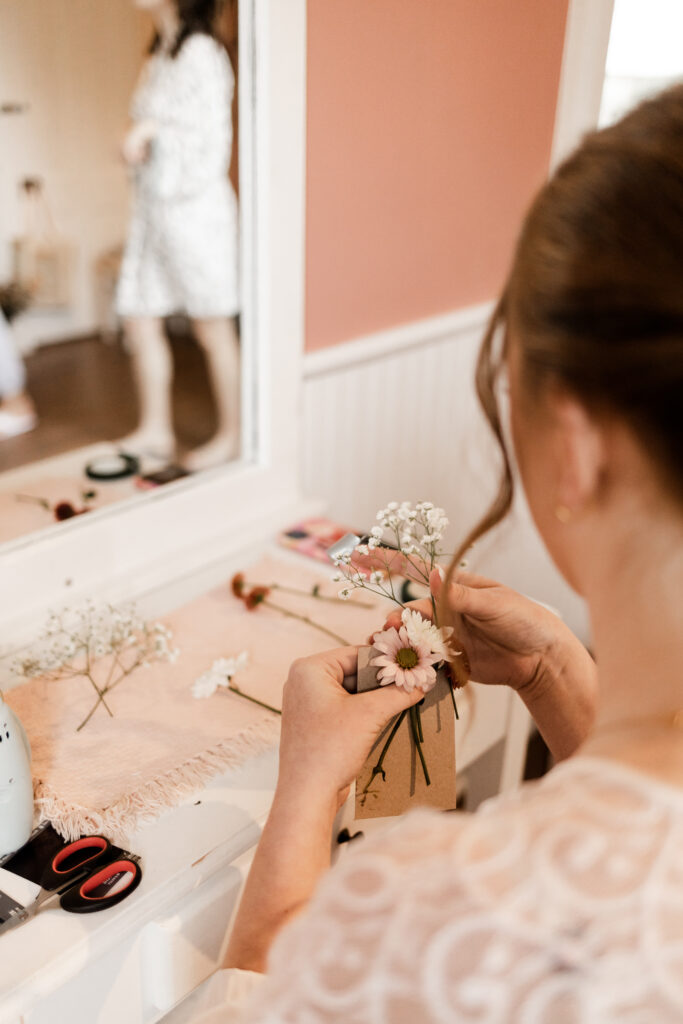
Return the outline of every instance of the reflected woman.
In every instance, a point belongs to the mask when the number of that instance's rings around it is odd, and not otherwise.
[[[184,459],[189,470],[200,470],[236,457],[239,440],[239,344],[234,322],[238,309],[238,203],[228,175],[232,144],[231,107],[235,80],[227,53],[215,35],[216,0],[135,0],[136,6],[151,13],[156,32],[131,105],[132,125],[121,147],[134,181],[133,209],[117,293],[117,311],[123,319],[126,338],[133,357],[140,412],[139,428],[123,442],[129,451],[171,459],[175,446],[171,410],[172,360],[162,318],[177,312],[187,313],[207,360],[218,413],[218,430],[212,439]]]

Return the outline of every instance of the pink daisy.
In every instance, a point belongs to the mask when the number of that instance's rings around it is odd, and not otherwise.
[[[381,653],[379,657],[372,659],[371,664],[379,668],[378,677],[380,685],[387,685],[393,683],[407,692],[411,692],[417,687],[425,693],[430,692],[436,681],[436,672],[430,661],[433,657],[429,643],[411,641],[404,625],[399,630],[392,628],[376,634],[373,638],[373,647]]]

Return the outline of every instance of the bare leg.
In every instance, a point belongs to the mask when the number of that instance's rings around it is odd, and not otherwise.
[[[139,426],[134,433],[122,439],[120,443],[134,454],[148,454],[171,459],[175,447],[171,409],[172,357],[161,319],[152,317],[126,318],[124,325],[127,343],[132,357],[140,412]]]
[[[26,373],[23,361],[17,349],[9,325],[0,310],[0,440],[19,435],[33,429],[37,424],[36,410],[32,400],[26,391]]]
[[[38,424],[38,418],[33,401],[26,392],[0,399],[0,441],[9,439],[33,430]]]
[[[240,364],[239,341],[233,320],[225,318],[194,319],[193,326],[198,341],[205,353],[218,415],[218,430],[210,441],[190,453],[184,460],[187,469],[194,471],[210,468],[237,457],[239,446],[240,416]]]

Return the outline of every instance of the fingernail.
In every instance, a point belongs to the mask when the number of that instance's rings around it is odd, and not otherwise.
[[[443,583],[444,580],[445,582],[446,574],[444,568],[440,565],[436,565],[436,569]]]

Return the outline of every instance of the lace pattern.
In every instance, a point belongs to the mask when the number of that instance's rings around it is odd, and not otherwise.
[[[133,207],[117,293],[116,307],[120,316],[165,316],[182,310],[193,317],[233,316],[239,308],[238,227],[238,203],[228,175],[232,144],[231,108],[234,80],[229,58],[221,45],[209,36],[198,33],[187,39],[176,59],[158,52],[147,60],[130,109],[133,121],[152,121],[156,129],[148,160],[135,170]]]
[[[421,810],[347,855],[323,882],[309,910],[282,934],[272,950],[269,975],[249,1020],[311,1024],[324,1021],[365,1022],[461,1022],[465,1024],[666,1024],[683,1021],[683,793],[599,759],[576,758],[515,794],[490,801],[474,815],[442,815]]]

